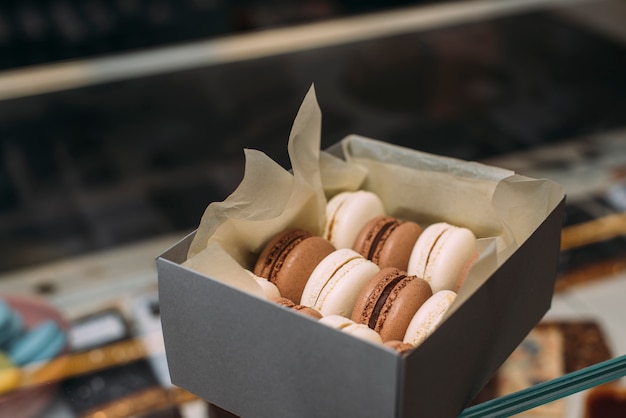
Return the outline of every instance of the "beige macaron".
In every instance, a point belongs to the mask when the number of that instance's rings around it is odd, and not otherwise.
[[[429,283],[434,293],[445,289],[458,292],[465,279],[470,268],[478,256],[476,238],[473,232],[467,228],[459,227],[443,222],[439,222],[429,226],[422,232],[414,246],[409,260],[407,272],[422,278]]]
[[[361,190],[352,192],[348,191],[337,194],[329,200],[326,206],[326,219],[323,237],[329,241],[337,248],[352,248],[355,240],[360,231],[365,224],[373,218],[385,214],[385,210],[382,202],[378,196],[374,193],[368,191]]]
[[[328,315],[320,319],[319,322],[332,328],[334,328],[360,339],[376,343],[382,344],[382,340],[379,334],[366,325],[357,323],[348,318],[338,315]]]
[[[404,335],[403,342],[410,344],[416,347],[424,341],[437,329],[456,297],[456,293],[449,290],[440,290],[432,295],[417,311],[411,320]]]
[[[343,248],[334,251],[325,257],[315,268],[309,277],[302,293],[300,304],[312,307],[320,312],[325,316],[330,315],[342,315],[350,318],[357,297],[364,285],[381,269],[375,264],[350,248]]]

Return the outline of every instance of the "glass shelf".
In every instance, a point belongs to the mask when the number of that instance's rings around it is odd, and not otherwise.
[[[465,418],[482,417],[480,418],[511,416],[570,395],[626,376],[626,354],[565,375],[549,381],[543,382],[523,390],[482,403],[468,408],[463,411],[459,418]]]

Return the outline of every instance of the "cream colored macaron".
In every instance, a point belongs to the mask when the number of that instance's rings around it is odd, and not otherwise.
[[[449,290],[440,290],[431,296],[418,310],[413,317],[407,328],[403,341],[416,347],[424,341],[436,330],[450,307],[456,298],[456,293]]]
[[[433,293],[445,289],[457,292],[463,283],[470,267],[478,256],[476,238],[473,232],[467,228],[455,226],[444,222],[429,225],[422,233],[415,244],[409,260],[407,271],[410,275],[415,275],[428,281],[431,286]]]
[[[326,207],[326,219],[323,237],[332,243],[337,248],[352,248],[354,242],[358,234],[364,225],[373,218],[385,214],[385,210],[381,200],[377,195],[368,191],[360,190],[352,192],[343,192],[336,195],[329,200]]]
[[[328,315],[320,319],[319,322],[332,328],[334,328],[360,339],[376,343],[382,344],[382,339],[378,333],[366,325],[357,323],[348,318],[338,315]]]
[[[323,259],[311,273],[303,291],[300,303],[305,306],[309,306],[321,312],[323,316],[332,315],[342,315],[350,318],[357,298],[361,290],[365,285],[380,269],[376,264],[370,261],[352,249],[343,248],[334,251]]]
[[[261,288],[265,296],[268,300],[277,299],[281,297],[279,290],[275,285],[265,278],[259,276],[248,270],[245,270],[257,283]]]

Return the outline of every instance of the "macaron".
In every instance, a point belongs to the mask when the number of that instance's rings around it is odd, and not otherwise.
[[[434,294],[420,307],[411,320],[404,335],[403,342],[410,344],[415,347],[419,345],[425,340],[437,329],[446,313],[456,298],[456,293],[449,290],[440,290]]]
[[[280,293],[277,287],[267,279],[259,276],[248,270],[245,270],[257,283],[261,288],[265,296],[268,300],[279,298],[281,297]]]
[[[278,288],[281,295],[299,304],[302,292],[311,273],[322,259],[336,249],[328,240],[301,229],[288,229],[274,236],[265,246],[259,256],[254,267],[253,273],[270,281]]]
[[[0,299],[0,335],[2,335],[6,329],[6,328],[10,323],[12,319],[13,314],[12,310],[9,306],[4,300]]]
[[[313,307],[324,315],[341,315],[347,317],[351,316],[355,303],[360,291],[365,285],[380,269],[376,264],[349,248],[342,248],[334,251],[321,260],[311,274],[302,293],[301,304]]]
[[[414,246],[423,229],[419,224],[409,221],[402,221],[396,218],[382,215],[374,218],[367,222],[360,231],[355,240],[353,245],[353,249],[382,268],[389,267],[395,267],[403,271],[407,271],[409,259]]]
[[[64,333],[54,320],[46,320],[23,333],[9,344],[7,351],[8,355],[13,363],[21,366],[33,362],[47,360],[54,357],[62,351],[66,343],[66,338]]]
[[[378,333],[370,328],[366,325],[357,323],[346,317],[339,315],[328,315],[320,319],[319,322],[332,328],[340,330],[345,333],[357,338],[375,343],[382,343],[382,339]]]
[[[425,280],[396,268],[390,267],[380,270],[363,288],[356,301],[351,318],[355,322],[365,324],[380,334],[383,342],[390,340],[402,340],[406,332],[407,327],[414,315],[420,307],[432,294],[430,286]]]
[[[6,393],[15,389],[19,385],[21,377],[21,373],[20,369],[13,364],[8,356],[4,351],[0,351],[0,395]]]
[[[401,355],[407,354],[408,353],[412,351],[415,347],[412,345],[399,340],[389,340],[384,343],[384,347],[385,346],[397,352]]]
[[[326,206],[326,219],[323,237],[329,241],[337,248],[352,248],[356,237],[361,229],[370,219],[385,214],[385,210],[382,202],[378,196],[374,193],[368,191],[360,190],[351,192],[346,191],[336,195],[329,200]]]
[[[280,297],[272,300],[280,305],[290,309],[303,315],[308,316],[315,319],[319,319],[322,318],[322,314],[315,309],[301,304],[296,304],[292,301],[286,298]]]
[[[478,256],[476,237],[472,231],[463,227],[458,227],[444,222],[440,222],[428,226],[419,237],[412,251],[409,261],[407,272],[422,278],[429,282],[434,293],[445,289],[457,292],[461,287],[470,268]]]
[[[22,316],[16,311],[10,307],[7,303],[0,299],[0,347],[4,347],[19,335],[23,330],[24,326]]]

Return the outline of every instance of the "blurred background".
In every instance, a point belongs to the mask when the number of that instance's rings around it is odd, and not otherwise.
[[[0,7],[0,149],[0,272],[193,227],[209,201],[223,199],[242,178],[242,147],[260,148],[287,167],[285,144],[295,112],[309,86],[314,82],[324,117],[324,147],[353,132],[434,153],[479,160],[624,127],[626,116],[626,57],[621,37],[597,26],[588,16],[607,2],[555,2],[556,8],[522,6],[551,2],[512,2],[479,12],[436,8],[441,14],[425,22],[414,2],[359,2],[341,1],[271,2],[203,0],[174,1],[164,0],[5,1]]]
[[[139,335],[141,314],[149,312],[158,319],[154,257],[196,227],[208,202],[225,199],[243,176],[243,148],[258,148],[288,168],[286,143],[293,118],[308,88],[314,83],[323,116],[322,144],[324,148],[353,133],[429,152],[498,165],[530,176],[552,178],[563,184],[569,197],[564,227],[584,225],[597,232],[596,220],[612,220],[604,235],[576,240],[574,229],[561,256],[554,317],[561,335],[583,335],[573,330],[571,318],[578,318],[595,345],[584,365],[625,353],[626,335],[605,330],[620,323],[621,301],[608,302],[604,293],[596,291],[603,310],[573,291],[604,282],[617,287],[626,280],[626,73],[626,3],[620,0],[394,1],[311,0],[305,1],[147,0],[8,0],[0,3],[0,293],[39,297],[61,310],[77,332],[103,318],[120,319],[123,330],[85,347],[100,346]],[[85,382],[68,379],[52,410],[39,416],[90,416],[123,396],[83,389]],[[135,372],[116,366],[112,375],[86,374],[108,382],[129,374],[144,376],[137,388],[161,386],[160,373],[144,355]],[[199,406],[184,408],[189,398],[172,406],[148,409],[134,415],[196,416]],[[583,401],[579,400],[549,416],[582,416]],[[492,390],[484,399],[500,395]]]

